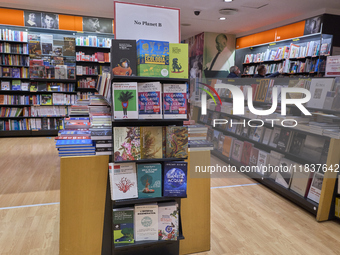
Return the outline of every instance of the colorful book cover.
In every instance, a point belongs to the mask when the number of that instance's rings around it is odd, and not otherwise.
[[[163,95],[164,115],[164,119],[187,119],[187,96],[186,94],[187,88],[186,84],[163,84]]]
[[[93,144],[91,139],[85,139],[81,140],[58,140],[56,143],[56,147],[59,148],[63,147],[78,146],[92,146]]]
[[[135,241],[152,240],[158,240],[158,205],[156,204],[146,204],[144,205],[135,205],[134,212],[134,233]]]
[[[188,147],[188,131],[187,127],[177,126],[169,126],[167,127],[166,128],[166,157],[169,158],[185,158],[189,155],[187,153]]]
[[[137,96],[137,84],[136,82],[132,82],[130,83],[113,83],[112,86],[113,90],[112,91],[113,95],[112,95],[114,107],[114,119],[138,119]]]
[[[137,70],[138,76],[155,77],[161,77],[165,78],[169,77],[169,42],[160,41],[142,40],[137,40]]]
[[[112,54],[111,53],[112,74],[115,76],[136,76],[137,74],[137,58],[136,41],[134,40],[124,40],[114,39],[116,40],[112,40],[111,50]]]
[[[162,102],[161,98],[162,92],[162,87],[160,82],[150,82],[148,83],[138,83],[138,100],[139,118],[142,119],[162,119]]]
[[[158,236],[159,240],[177,240],[177,239],[179,235],[179,215],[178,204],[175,202],[171,202],[167,203],[163,203],[159,204],[158,209]]]
[[[10,81],[1,81],[1,90],[10,90]]]
[[[52,94],[42,94],[41,97],[41,105],[52,105]]]
[[[116,208],[118,209],[113,209],[113,234],[114,242],[115,244],[122,243],[134,243],[134,208]]]
[[[121,161],[136,160],[140,159],[141,155],[140,148],[140,127],[114,127],[113,135],[114,151],[114,161],[116,162]]]
[[[189,67],[188,60],[188,44],[170,43],[169,46],[169,78],[182,78],[187,79],[188,77],[188,65]]]
[[[137,184],[136,163],[109,163],[109,169],[111,168],[112,172],[111,181],[111,192],[112,192],[111,196],[112,200],[130,199],[134,198],[138,198]]]
[[[243,146],[242,154],[241,159],[241,163],[245,165],[249,165],[250,156],[253,146],[253,144],[246,141],[244,141]]]
[[[14,68],[13,66],[12,71],[12,76],[10,77],[16,78],[20,78],[20,68]]]
[[[151,127],[145,126],[147,127],[140,127],[140,131],[141,153],[141,159],[147,159],[162,158],[162,127]]]
[[[12,80],[12,90],[16,90],[17,91],[21,90],[21,80]]]
[[[138,198],[144,198],[161,197],[162,195],[162,169],[161,164],[157,163],[159,164],[138,164],[137,167],[137,174],[138,194]]]
[[[166,197],[186,197],[187,185],[187,162],[178,162],[174,161],[176,162],[165,162],[164,164],[163,181],[163,196]]]
[[[235,139],[233,144],[233,148],[232,155],[231,154],[232,159],[236,160],[236,161],[240,162],[242,154],[243,146],[243,142],[239,140]]]

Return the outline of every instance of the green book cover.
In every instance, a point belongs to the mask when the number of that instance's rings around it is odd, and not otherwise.
[[[189,59],[188,54],[188,44],[173,43],[169,43],[169,78],[182,78],[187,79],[188,77],[188,64],[189,66],[188,59]]]
[[[134,209],[132,208],[120,208],[118,209],[113,209],[113,234],[114,242],[115,244],[122,243],[134,243]]]
[[[138,191],[138,198],[142,198],[161,197],[162,195],[162,169],[161,164],[157,163],[158,164],[139,164],[137,165]]]
[[[50,94],[42,94],[41,97],[41,105],[52,105],[52,95]]]

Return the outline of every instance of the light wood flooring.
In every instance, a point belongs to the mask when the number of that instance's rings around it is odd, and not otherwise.
[[[317,223],[314,216],[273,192],[265,187],[242,175],[232,178],[228,178],[224,175],[211,179],[211,200],[212,206],[211,216],[212,222],[211,251],[198,254],[204,255],[242,254],[340,254],[340,223],[332,221]],[[45,138],[1,138],[0,143],[0,255],[6,255],[57,255],[59,251],[59,160],[53,139]],[[217,159],[212,158],[212,164],[224,164]]]

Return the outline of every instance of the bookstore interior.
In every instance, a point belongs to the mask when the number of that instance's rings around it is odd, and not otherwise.
[[[165,254],[300,254],[338,254],[340,230],[340,52],[340,34],[335,24],[340,22],[340,16],[326,13],[312,16],[259,32],[238,36],[221,32],[202,32],[181,39],[180,8],[122,2],[114,2],[113,18],[83,16],[23,9],[0,8],[0,171],[4,177],[0,184],[0,244],[5,254]],[[21,189],[14,188],[20,176],[21,171],[27,182]],[[44,190],[39,185],[47,182],[54,182]],[[44,199],[56,191],[53,200]],[[194,11],[196,17],[202,11]]]

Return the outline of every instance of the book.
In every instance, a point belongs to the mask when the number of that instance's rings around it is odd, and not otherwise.
[[[186,197],[187,187],[187,162],[180,162],[175,161],[171,162],[165,162],[164,164],[163,177],[163,196],[166,197]]]
[[[148,83],[138,83],[138,109],[139,119],[161,119],[163,118],[162,111],[162,86],[160,82],[150,82]]]
[[[231,156],[233,141],[233,137],[227,136],[226,135],[223,143],[223,145],[222,154],[227,157],[230,158]]]
[[[309,187],[311,183],[312,179],[313,173],[312,173],[308,171],[304,171],[304,167],[303,164],[300,169],[300,165],[296,167],[296,171],[294,171],[293,175],[291,180],[290,189],[297,193],[303,197],[306,197],[308,193]]]
[[[276,148],[278,143],[281,131],[281,129],[277,127],[273,127],[275,128],[273,129],[271,137],[269,142],[269,146]]]
[[[10,90],[11,85],[10,87],[10,81],[1,81],[1,90]]]
[[[140,128],[138,127],[114,127],[113,135],[114,151],[114,162],[121,161],[136,160],[140,159]]]
[[[260,150],[254,147],[252,147],[249,159],[249,165],[252,166],[257,166],[258,157],[259,151]]]
[[[308,198],[317,203],[319,203],[323,181],[324,175],[318,172],[315,172],[313,178],[307,197]]]
[[[326,138],[324,137],[312,135],[307,135],[304,142],[299,154],[302,158],[310,159],[315,162],[319,163],[322,153],[324,145],[326,141]]]
[[[21,90],[21,81],[19,80],[12,80],[12,90],[19,91]]]
[[[114,119],[138,119],[138,115],[137,100],[138,102],[137,93],[137,83],[135,82],[131,82],[129,83],[113,83],[112,85],[113,91],[112,89],[112,94],[114,109]]]
[[[163,84],[163,105],[164,109],[163,113],[164,115],[164,119],[187,119],[187,93],[186,95],[187,88],[186,84]]]
[[[112,217],[113,221],[113,234],[114,244],[123,243],[134,243],[134,208],[114,208],[113,211]]]
[[[140,127],[140,131],[141,153],[141,159],[145,159],[162,158],[162,127],[157,127],[151,126],[153,127]]]
[[[285,158],[281,158],[280,163],[280,172],[279,170],[276,174],[275,182],[281,185],[286,188],[289,188],[294,169],[295,162],[292,161]]]
[[[280,161],[284,156],[284,155],[275,151],[271,151],[269,155],[268,156],[268,166],[270,166],[269,170],[267,172],[267,176],[272,179],[275,180],[276,178],[277,171],[273,171],[276,169],[272,169],[278,166],[280,166]]]
[[[134,210],[134,235],[135,241],[152,240],[158,240],[158,205],[156,204],[145,204],[143,205],[135,205]]]
[[[218,139],[218,151],[222,153],[223,151],[223,147],[225,136],[225,134],[224,136],[221,132]]]
[[[258,168],[256,169],[258,170],[260,174],[265,175],[266,175],[266,172],[263,170],[266,169],[262,166],[267,166],[269,157],[269,153],[265,152],[266,151],[259,150],[257,164]]]
[[[166,157],[169,158],[185,158],[189,155],[187,153],[188,147],[188,132],[187,127],[177,126],[167,126],[166,129]]]
[[[138,198],[137,184],[136,167],[136,163],[109,163],[109,169],[111,168],[112,172],[112,176],[110,177],[111,181],[111,189],[112,193],[111,196],[112,200],[130,199],[134,198]]]
[[[116,39],[112,40],[111,49],[111,54],[112,74],[115,76],[137,76],[137,55],[136,40],[122,40]]]
[[[281,130],[277,145],[277,149],[281,151],[286,152],[289,150],[293,135],[293,131],[282,129]]]
[[[77,146],[92,146],[93,144],[91,139],[83,139],[81,140],[58,140],[56,143],[56,148],[66,147]]]
[[[266,98],[268,88],[270,81],[270,79],[261,79],[260,83],[257,88],[255,99],[255,101],[262,102],[264,102]]]
[[[162,41],[142,40],[137,40],[137,72],[138,76],[154,77],[158,77],[169,78],[169,42]]]
[[[162,169],[161,164],[138,164],[137,167],[137,172],[138,194],[138,198],[144,198],[161,197],[162,195]]]
[[[232,156],[231,154],[232,159],[236,160],[236,161],[240,162],[242,154],[243,144],[243,142],[239,140],[235,139],[234,140],[232,148]]]
[[[169,78],[178,78],[187,79],[188,77],[188,69],[189,65],[188,60],[188,44],[180,43],[169,43]]]
[[[310,87],[311,97],[310,101],[307,102],[307,107],[322,109],[323,106],[325,101],[326,96],[328,91],[332,91],[334,83],[334,79],[329,79],[325,78],[323,79],[312,79],[312,81]]]
[[[268,145],[273,131],[273,129],[268,128],[264,128],[264,132],[263,136],[262,143]]]
[[[249,138],[257,142],[261,142],[262,139],[266,128],[262,126],[263,127],[258,126],[260,127],[254,127],[253,135],[250,137]]]
[[[298,132],[294,132],[293,138],[291,144],[289,151],[292,154],[296,155],[300,155],[301,150],[303,145],[306,138],[306,135]]]
[[[251,153],[253,146],[253,144],[249,142],[245,141],[244,140],[243,145],[241,160],[241,163],[244,165],[249,165],[249,162]]]
[[[41,97],[41,105],[52,105],[52,94],[42,94]]]
[[[170,202],[168,203],[160,203],[158,207],[158,239],[161,240],[177,240],[177,239],[179,235],[179,213],[178,204],[175,202]]]

